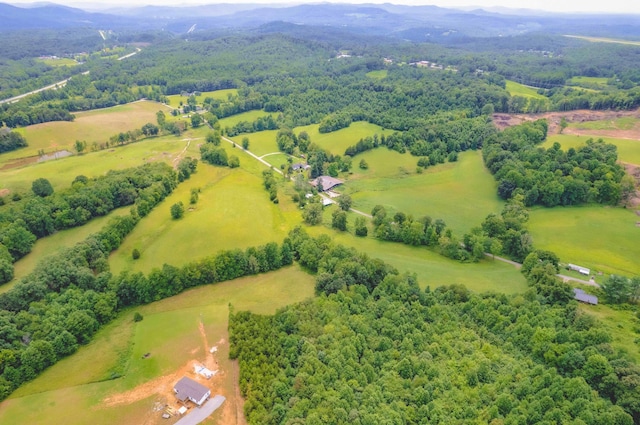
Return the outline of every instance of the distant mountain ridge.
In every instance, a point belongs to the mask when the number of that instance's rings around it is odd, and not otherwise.
[[[3,24],[0,31],[6,31],[43,28],[61,28],[84,27],[88,28],[141,30],[160,29],[183,35],[195,24],[198,31],[216,29],[255,29],[271,22],[287,22],[291,24],[339,28],[343,31],[395,37],[417,41],[441,41],[457,37],[487,37],[519,35],[536,31],[556,33],[614,37],[640,38],[640,15],[607,15],[557,14],[527,10],[501,9],[501,13],[480,9],[466,11],[459,9],[450,9],[434,6],[412,6],[388,4],[342,4],[330,3],[304,4],[292,6],[255,4],[214,4],[195,6],[163,6],[119,7],[96,12],[47,3],[18,7],[0,2],[0,20]]]

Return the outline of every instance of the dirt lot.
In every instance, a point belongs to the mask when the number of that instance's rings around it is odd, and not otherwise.
[[[619,118],[628,117],[632,117],[640,119],[640,109],[632,111],[601,111],[581,110],[562,112],[552,112],[536,114],[493,114],[493,121],[496,126],[501,129],[528,121],[540,119],[547,119],[549,126],[549,134],[559,134],[560,130],[560,121],[564,117],[568,123],[582,123],[592,121],[614,120]],[[620,130],[621,129],[603,130],[589,130],[588,135],[607,137],[640,140],[640,124],[630,129]],[[576,129],[566,127],[562,134],[570,134],[579,135],[586,132]]]
[[[183,376],[187,376],[199,382],[211,390],[212,395],[222,395],[227,399],[217,411],[218,419],[217,423],[224,425],[246,425],[243,413],[243,407],[244,401],[241,396],[238,384],[238,367],[237,362],[230,362],[229,370],[223,370],[218,361],[219,350],[211,354],[211,347],[224,348],[222,352],[227,352],[228,341],[223,337],[213,345],[209,345],[204,325],[200,323],[199,328],[205,355],[191,360],[170,374],[159,377],[138,386],[128,391],[112,395],[103,400],[103,406],[108,408],[129,404],[152,397],[153,403],[146,415],[144,425],[172,424],[181,418],[177,411],[183,405],[176,399],[173,389],[174,384]],[[218,371],[210,380],[195,373],[194,367],[203,365],[211,371]],[[172,413],[172,417],[168,420],[162,419],[162,412]],[[233,391],[229,394],[227,382],[233,379]],[[197,346],[191,353],[203,353]],[[187,407],[193,408],[193,404],[188,402]],[[213,423],[209,420],[203,423]]]

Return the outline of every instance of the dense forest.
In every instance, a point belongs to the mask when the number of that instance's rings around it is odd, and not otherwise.
[[[240,386],[247,399],[245,410],[249,423],[261,424],[280,423],[355,423],[359,424],[398,423],[444,423],[474,421],[520,424],[561,422],[631,424],[640,419],[637,382],[640,370],[609,346],[611,338],[592,317],[579,312],[575,301],[547,298],[531,280],[532,288],[527,294],[509,297],[495,294],[475,295],[460,286],[421,290],[413,276],[400,274],[383,263],[333,243],[327,238],[311,238],[297,231],[290,236],[295,256],[302,263],[317,268],[316,287],[318,298],[280,310],[273,316],[260,316],[245,312],[232,313],[230,318],[231,356],[240,360]]]

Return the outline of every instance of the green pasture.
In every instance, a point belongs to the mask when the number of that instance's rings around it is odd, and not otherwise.
[[[53,67],[68,66],[75,66],[79,64],[76,60],[68,58],[56,58],[54,59],[50,58],[42,59],[38,58],[37,61]]]
[[[580,123],[570,123],[568,127],[580,130],[631,130],[637,125],[639,121],[637,118],[628,116],[629,117],[622,117],[610,120],[588,121]]]
[[[508,264],[495,260],[489,259],[476,263],[463,263],[446,258],[426,247],[416,247],[393,242],[381,241],[371,236],[371,226],[369,230],[369,236],[364,238],[354,236],[353,231],[353,222],[358,215],[349,212],[349,229],[346,233],[330,229],[331,213],[337,206],[325,207],[324,221],[322,226],[305,227],[309,234],[316,236],[320,234],[329,234],[334,242],[357,249],[373,258],[378,258],[395,267],[401,272],[415,273],[419,283],[422,288],[429,286],[433,288],[440,286],[455,284],[461,284],[473,291],[478,293],[490,291],[509,294],[525,292],[527,288],[526,282],[519,270]]]
[[[618,156],[619,160],[625,162],[640,165],[640,141],[636,140],[596,136],[586,135],[554,135],[549,137],[542,146],[549,148],[556,142],[560,143],[563,149],[576,148],[585,145],[587,140],[591,138],[594,140],[603,139],[605,142],[613,144],[617,146]]]
[[[608,78],[600,77],[596,77],[576,76],[568,80],[568,85],[573,85],[593,89],[605,89],[608,85]]]
[[[201,105],[207,97],[215,99],[224,102],[228,101],[228,95],[237,95],[237,89],[226,89],[224,90],[219,90],[215,91],[203,92],[198,96],[196,96],[196,102]],[[188,97],[177,94],[178,95],[173,95],[167,96],[169,105],[174,108],[179,107],[181,101],[186,105]]]
[[[544,96],[539,94],[536,89],[510,80],[506,80],[506,89],[511,96],[518,96],[527,98],[544,99],[548,99]]]
[[[240,147],[243,138],[247,137],[250,142],[249,147],[249,151],[259,156],[266,155],[264,154],[279,152],[276,140],[277,136],[278,130],[267,130],[248,134],[242,134],[228,138],[235,142]]]
[[[219,121],[221,128],[232,127],[239,123],[244,121],[248,122],[252,122],[257,120],[258,118],[267,116],[268,115],[274,116],[275,119],[276,114],[263,111],[264,110],[253,110],[251,111],[245,112],[221,119]],[[251,138],[254,133],[247,133],[245,134],[241,134],[235,137],[239,140],[246,136]]]
[[[376,134],[381,135],[383,134],[388,135],[393,133],[393,131],[384,129],[377,125],[362,121],[352,122],[349,127],[328,133],[320,133],[318,129],[319,125],[315,124],[305,126],[297,127],[293,130],[297,134],[305,130],[309,135],[311,142],[317,144],[331,153],[335,155],[343,156],[348,147],[354,145],[362,138]]]
[[[287,213],[287,197],[280,196],[281,205],[270,203],[268,194],[264,189],[261,175],[241,168],[233,169],[200,163],[196,174],[179,186],[175,191],[139,223],[117,251],[111,255],[111,264],[114,272],[125,270],[148,271],[165,263],[179,266],[197,259],[212,255],[221,250],[249,247],[282,240],[290,228],[291,214],[300,215],[295,209]],[[179,220],[173,220],[170,215],[170,206],[179,201],[184,203],[186,210],[184,217]],[[260,174],[266,167],[246,155],[242,155],[240,161],[251,167],[259,166]],[[200,188],[199,201],[194,207],[189,205],[190,192],[192,188]],[[130,256],[135,247],[142,253],[141,258],[135,261]],[[234,150],[228,146],[228,151]]]
[[[161,110],[166,110],[166,106],[156,102],[146,101],[141,101],[108,108],[74,113],[76,119],[70,122],[64,121],[51,122],[33,125],[19,130],[27,140],[28,147],[0,155],[0,166],[8,160],[39,155],[38,151],[42,150],[47,154],[64,149],[75,153],[74,144],[76,140],[87,141],[87,150],[91,150],[94,143],[98,144],[107,142],[111,136],[119,133],[141,128],[146,123],[156,123],[156,113]]]
[[[200,137],[204,141],[205,132],[200,129],[179,136],[169,136],[147,139],[126,145],[84,154],[46,161],[21,167],[0,169],[0,189],[7,189],[24,193],[31,191],[31,185],[34,180],[41,177],[47,178],[56,189],[68,187],[76,176],[83,175],[90,177],[95,177],[103,174],[110,170],[117,170],[141,165],[146,162],[163,161],[170,163],[190,144],[190,155],[199,158],[199,152],[197,148]],[[189,142],[190,137],[196,139]]]
[[[288,162],[289,155],[282,153],[276,153],[278,154],[269,155],[262,158],[277,169],[280,169],[281,165],[284,165],[285,167]],[[299,162],[301,160],[294,157],[292,157],[294,162],[293,163]]]
[[[170,386],[183,375],[177,371],[188,370],[190,360],[204,361],[205,348],[198,326],[202,320],[209,346],[217,345],[219,349],[214,358],[225,372],[221,378],[214,378],[210,384],[216,394],[224,394],[228,399],[226,403],[233,403],[233,375],[228,357],[227,326],[230,303],[236,311],[247,310],[263,314],[271,314],[278,308],[313,296],[313,277],[303,272],[296,265],[278,271],[197,288],[171,298],[121,313],[119,317],[99,332],[91,343],[47,370],[35,380],[26,384],[0,405],[0,423],[77,424],[140,424],[149,420],[149,414],[160,416],[160,412],[150,413],[158,395],[151,394],[130,404],[106,405],[105,399],[160,378]],[[134,310],[140,312],[145,319],[135,324],[132,319]],[[122,374],[120,379],[108,380],[114,372]],[[145,353],[151,353],[147,359],[142,358]],[[214,413],[211,423],[218,419]]]
[[[30,253],[14,264],[14,279],[8,283],[0,286],[0,293],[5,292],[13,287],[18,280],[32,272],[38,263],[46,257],[54,254],[62,248],[69,248],[84,240],[90,235],[99,232],[108,222],[110,218],[128,214],[130,210],[129,206],[112,211],[108,216],[96,218],[82,226],[75,228],[63,230],[41,239],[37,240]]]
[[[381,80],[387,77],[388,73],[388,70],[384,69],[382,70],[377,70],[368,72],[366,75],[368,77],[375,80]]]
[[[542,208],[531,209],[528,226],[536,248],[554,251],[563,262],[573,263],[607,274],[640,275],[640,243],[640,227],[636,226],[640,218],[633,211],[622,208],[595,205],[591,206]]]
[[[379,148],[354,157],[354,173],[345,183],[341,191],[351,195],[355,208],[368,213],[378,204],[384,205],[389,215],[399,211],[418,217],[428,215],[434,219],[442,218],[458,237],[481,223],[488,214],[501,212],[503,204],[496,194],[496,184],[490,173],[485,169],[480,152],[465,152],[460,154],[457,162],[441,164],[427,169],[421,174],[415,173],[418,158],[406,154],[402,155],[384,148]],[[369,163],[369,170],[361,170],[357,167],[362,157]]]

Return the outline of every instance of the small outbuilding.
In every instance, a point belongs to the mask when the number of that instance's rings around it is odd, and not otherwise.
[[[598,297],[594,295],[587,294],[586,292],[582,290],[577,288],[573,288],[574,294],[574,299],[581,302],[593,305],[598,305]]]
[[[568,264],[567,267],[571,270],[576,271],[583,275],[589,276],[590,274],[590,269],[577,265],[572,264]]]
[[[175,384],[174,389],[177,398],[182,402],[191,401],[200,407],[210,396],[211,392],[208,388],[188,377],[183,377]]]
[[[298,171],[303,170],[303,171],[308,169],[311,167],[307,164],[303,163],[294,163],[296,164],[292,164],[292,167],[293,171]]]

